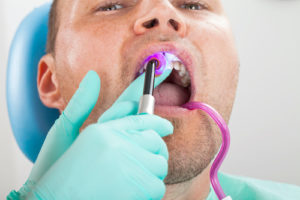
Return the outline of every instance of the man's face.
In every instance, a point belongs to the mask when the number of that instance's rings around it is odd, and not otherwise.
[[[97,104],[85,125],[95,122],[114,102],[118,97],[130,84],[135,78],[140,62],[148,56],[156,52],[165,51],[173,53],[186,62],[191,71],[193,94],[186,94],[191,100],[206,103],[214,107],[224,118],[228,123],[235,95],[238,73],[238,60],[230,27],[219,0],[120,0],[118,4],[110,4],[111,0],[65,0],[59,2],[60,22],[59,30],[57,35],[54,59],[56,76],[60,93],[64,99],[62,108],[66,106],[82,79],[89,70],[97,71],[101,79],[101,93]],[[221,142],[220,132],[214,123],[203,111],[197,110],[193,111],[183,110],[175,106],[167,108],[165,104],[164,106],[156,106],[155,113],[171,121],[174,126],[174,134],[163,139],[167,144],[170,156],[169,165],[169,172],[165,182],[169,184],[186,181],[198,175],[207,167],[217,151]],[[162,99],[175,99],[176,93],[182,96],[179,90],[174,90],[166,95],[167,90],[162,88],[160,92]]]

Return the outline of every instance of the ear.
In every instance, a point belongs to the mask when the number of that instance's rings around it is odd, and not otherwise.
[[[64,102],[59,90],[58,83],[55,72],[55,64],[54,57],[50,54],[46,54],[48,55],[43,56],[40,61],[38,67],[37,85],[40,98],[44,105],[51,108],[56,108],[62,111],[64,106]]]

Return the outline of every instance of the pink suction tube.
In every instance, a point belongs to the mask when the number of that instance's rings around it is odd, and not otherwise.
[[[222,144],[220,149],[211,167],[210,174],[210,176],[211,184],[219,200],[230,200],[231,198],[225,194],[220,184],[218,177],[218,171],[223,161],[224,160],[229,149],[230,143],[230,133],[227,125],[225,121],[222,117],[215,109],[208,105],[204,103],[198,102],[188,102],[181,107],[191,110],[199,109],[204,111],[216,122],[219,127],[221,131],[222,137]],[[146,63],[150,60],[154,58],[158,60],[160,63],[159,67],[156,70],[156,75],[158,75],[162,74],[166,67],[171,61],[173,59],[168,59],[166,56],[166,52],[159,52],[155,54],[154,54],[146,59],[144,63]]]
[[[199,109],[204,111],[216,122],[219,127],[221,131],[222,137],[222,144],[218,154],[217,155],[211,167],[210,174],[210,178],[212,186],[219,200],[226,198],[226,195],[223,190],[220,184],[218,177],[218,171],[229,149],[230,143],[230,133],[227,125],[223,118],[221,116],[215,109],[208,105],[200,102],[190,102],[188,103],[183,105],[182,107],[192,110]]]

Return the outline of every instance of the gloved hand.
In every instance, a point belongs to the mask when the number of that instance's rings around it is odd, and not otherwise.
[[[18,192],[12,191],[7,197],[7,199],[22,199],[26,198],[29,192],[35,187],[36,183],[51,166],[71,145],[79,134],[79,130],[82,125],[87,118],[94,107],[97,101],[99,95],[100,87],[100,80],[96,72],[89,71],[82,81],[78,89],[75,93],[65,109],[58,119],[56,120],[54,124],[49,131],[46,137],[40,152],[28,178],[26,182]]]
[[[42,149],[34,166],[31,174],[27,182],[30,187],[26,189],[26,183],[21,190],[24,194],[32,189],[31,188],[49,168],[65,151],[70,146],[77,136],[80,127],[87,117],[95,104],[97,100],[100,86],[97,74],[91,71],[82,82],[78,90],[72,99],[64,112],[56,122],[49,132]],[[137,112],[137,101],[142,93],[143,81],[144,77],[142,76],[131,84],[111,108],[99,120],[100,123],[134,114]],[[156,80],[156,85],[163,81],[171,72],[167,72]],[[166,156],[167,154],[166,148],[161,148],[164,150],[160,153]],[[46,185],[44,179],[49,180],[47,178],[43,178],[44,181],[39,184]],[[55,173],[59,173],[59,169],[55,168]],[[94,132],[89,127],[90,132]],[[89,136],[94,134],[85,134]],[[72,158],[72,156],[67,156],[68,158]],[[77,159],[81,159],[80,155]],[[58,162],[61,162],[62,157]],[[129,105],[125,107],[124,105]],[[48,175],[50,172],[47,172]],[[55,164],[55,166],[59,164]]]
[[[168,165],[167,162],[168,158],[167,147],[161,137],[168,135],[173,132],[173,128],[170,122],[155,115],[134,115],[100,124],[97,123],[89,126],[82,132],[71,146],[45,174],[38,182],[33,190],[29,199],[41,199],[46,200],[55,199],[59,200],[78,199],[129,200],[138,200],[161,199],[165,192],[165,187],[163,180],[167,174]]]

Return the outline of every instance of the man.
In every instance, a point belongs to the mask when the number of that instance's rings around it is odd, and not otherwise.
[[[28,180],[19,192],[12,192],[8,199],[122,199],[126,200],[149,199],[185,199],[190,200],[217,199],[210,187],[209,172],[211,163],[221,144],[221,136],[215,123],[203,112],[198,110],[190,111],[179,107],[189,101],[200,101],[208,104],[218,110],[228,124],[233,104],[238,80],[239,62],[230,26],[219,0],[184,1],[180,0],[129,0],[119,1],[99,0],[55,0],[52,6],[50,17],[47,53],[39,62],[38,83],[38,90],[42,101],[46,106],[59,109],[62,114],[50,130]],[[137,115],[138,100],[143,82],[143,77],[136,78],[136,74],[145,58],[157,52],[171,52],[180,58],[189,74],[191,80],[187,88],[180,83],[165,80],[167,76],[175,76],[166,72],[162,76],[157,78],[154,95],[156,100],[155,115]],[[234,199],[300,199],[300,189],[295,186],[283,185],[220,174],[221,183],[226,193]]]

